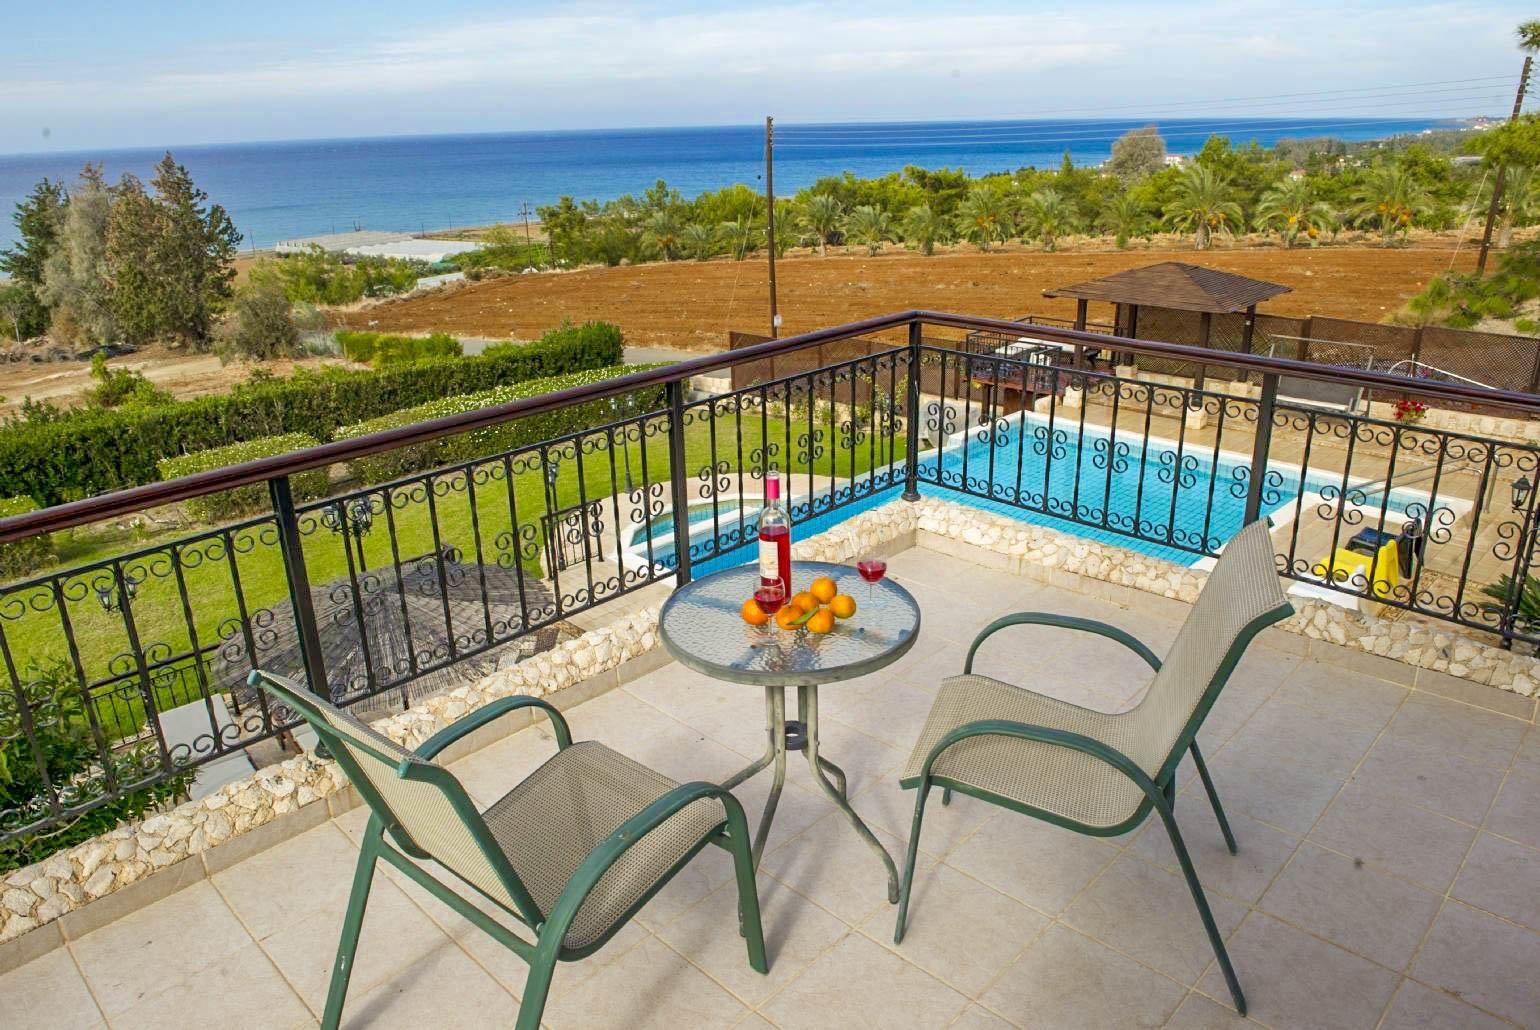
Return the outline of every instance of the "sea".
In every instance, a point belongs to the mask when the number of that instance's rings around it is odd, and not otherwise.
[[[739,182],[763,189],[764,126],[746,125],[353,138],[0,155],[0,212],[9,212],[41,177],[73,182],[84,162],[100,162],[111,180],[128,171],[148,180],[154,164],[168,148],[213,200],[225,206],[244,237],[243,248],[265,249],[282,239],[362,228],[414,232],[518,220],[524,204],[531,210],[565,196],[603,201],[646,189],[661,179],[688,197]],[[1172,154],[1195,153],[1212,134],[1226,135],[1234,144],[1327,135],[1352,141],[1459,126],[1454,120],[1430,118],[1294,118],[972,121],[776,125],[774,175],[777,195],[787,195],[830,175],[878,176],[910,166],[962,168],[973,174],[1059,166],[1066,151],[1075,165],[1094,166],[1109,158],[1113,141],[1129,129],[1155,123]],[[0,248],[15,242],[14,225],[0,219]]]

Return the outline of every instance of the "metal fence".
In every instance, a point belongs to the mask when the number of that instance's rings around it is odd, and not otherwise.
[[[0,742],[14,760],[34,763],[30,795],[4,795],[0,842],[49,830],[98,805],[287,732],[297,720],[243,685],[252,668],[295,674],[337,702],[374,708],[400,704],[517,658],[571,617],[651,585],[681,581],[748,557],[767,474],[787,476],[793,520],[807,533],[892,497],[918,498],[924,490],[1184,560],[1215,553],[1239,524],[1269,512],[1279,524],[1280,571],[1321,591],[1463,625],[1502,641],[1540,642],[1540,630],[1501,579],[1524,583],[1531,572],[1536,518],[1536,450],[1522,445],[1278,402],[1279,377],[1329,378],[1421,397],[1431,405],[1482,403],[1524,417],[1540,416],[1540,398],[1467,386],[1135,339],[1037,324],[1030,334],[1049,346],[1001,356],[988,343],[1021,335],[1019,323],[929,312],[906,312],[637,373],[625,377],[0,520],[0,543],[98,523],[235,487],[266,483],[272,508],[236,522],[108,554],[0,587]],[[667,403],[569,434],[296,505],[288,483],[293,474],[661,386]],[[1086,357],[1091,348],[1259,380],[1260,399],[1124,379]],[[60,779],[47,748],[62,733],[91,760]],[[734,383],[725,394],[690,400],[689,378],[728,370]],[[1356,564],[1342,555],[1367,540],[1372,554]]]

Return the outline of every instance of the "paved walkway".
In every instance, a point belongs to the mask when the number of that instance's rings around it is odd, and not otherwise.
[[[1478,687],[1464,698],[1506,708],[1498,713],[1258,644],[1250,650],[1200,735],[1242,847],[1229,857],[1200,790],[1183,789],[1177,810],[1258,1022],[1277,1027],[1489,1027],[1540,1022],[1540,746],[1531,704]],[[645,1027],[1239,1026],[1167,842],[1157,824],[1109,841],[1086,838],[963,798],[928,810],[908,937],[897,949],[880,865],[793,761],[759,879],[772,972],[751,973],[737,931],[727,855],[710,848],[598,955],[559,970],[545,1017],[552,1028]],[[365,813],[355,810],[0,977],[0,1027],[311,1027],[320,1010]],[[893,575],[917,593],[926,617],[920,645],[887,672],[823,691],[823,749],[848,772],[854,804],[896,856],[908,831],[911,799],[895,782],[942,675],[958,670],[967,640],[989,619],[1008,610],[1045,609],[1113,620],[1163,650],[1176,631],[1177,606],[1154,600],[1141,612],[1014,579],[915,548],[892,560]],[[353,1026],[509,1026],[515,1016],[525,965],[387,867],[369,906],[345,1022]],[[762,696],[670,665],[569,713],[575,735],[599,739],[679,779],[722,779],[763,749]],[[1116,709],[1135,700],[1149,676],[1141,661],[1106,640],[1024,628],[985,649],[980,669],[1084,704]],[[466,758],[454,767],[477,800],[489,804],[552,752],[551,736],[537,726]],[[763,774],[738,791],[754,821],[769,783]]]

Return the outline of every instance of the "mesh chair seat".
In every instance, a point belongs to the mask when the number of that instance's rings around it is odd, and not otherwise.
[[[932,766],[932,775],[947,778],[1095,828],[1115,826],[1131,816],[1146,796],[1132,780],[1100,759],[1061,746],[998,735],[969,737],[951,746]],[[903,787],[917,787],[927,757],[944,736],[961,726],[981,720],[1007,720],[1078,733],[1120,749],[1140,743],[1132,713],[1112,714],[1098,712],[980,675],[966,674],[946,678],[902,775]],[[1147,747],[1123,751],[1138,762],[1132,750],[1151,750]]]
[[[486,823],[541,911],[549,914],[566,884],[589,853],[627,820],[679,785],[675,782],[597,742],[575,742],[559,752],[482,814]],[[578,911],[563,942],[567,948],[583,948],[602,938],[659,880],[726,820],[723,805],[715,798],[702,798],[677,812],[624,852],[599,880]]]

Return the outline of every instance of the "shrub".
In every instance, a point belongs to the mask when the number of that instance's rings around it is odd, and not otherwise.
[[[577,326],[566,320],[559,327],[544,334],[541,339],[542,344],[557,342],[586,352],[591,349],[596,352],[615,355],[610,364],[618,364],[623,360],[624,344],[622,331],[614,324],[598,321],[589,321]],[[483,351],[483,355],[500,355],[514,353],[527,344],[508,341],[490,345]]]
[[[401,259],[344,256],[326,252],[318,246],[313,246],[304,253],[288,255],[259,262],[251,274],[251,282],[261,285],[276,285],[292,302],[331,305],[352,303],[366,297],[383,297],[411,290],[427,267],[423,263]]]
[[[604,423],[661,407],[664,401],[661,387],[624,394],[613,406],[608,398],[460,434],[355,459],[348,463],[350,472],[367,483],[379,483],[420,470],[472,460],[515,449],[520,446],[569,434]],[[336,439],[346,439],[606,380],[653,366],[615,366],[512,384],[484,392],[448,397],[338,429]]]
[[[289,433],[284,435],[265,437],[160,460],[157,465],[161,478],[167,480],[270,456],[284,454],[316,445],[317,439],[302,433]],[[269,491],[265,484],[253,484],[199,497],[185,501],[185,509],[192,518],[200,522],[220,522],[252,511],[265,509],[269,503]],[[290,476],[291,489],[295,500],[307,500],[325,495],[328,483],[327,471],[323,467]]]
[[[291,305],[280,287],[270,283],[250,285],[236,295],[231,316],[221,325],[216,344],[216,351],[222,359],[239,358],[262,360],[299,355],[303,352],[300,329],[293,316]]]
[[[19,578],[32,572],[53,558],[51,538],[48,533],[7,543],[0,544],[0,576],[7,580]],[[0,497],[0,517],[12,517],[36,510],[39,506],[29,497]]]
[[[174,398],[170,392],[156,386],[137,370],[125,368],[112,369],[107,366],[105,353],[98,351],[92,355],[90,375],[97,385],[86,390],[84,396],[87,406],[94,408],[115,408],[127,406],[146,406],[173,402]]]
[[[414,361],[440,359],[461,356],[463,352],[460,342],[447,334],[435,333],[425,337],[413,337],[372,332],[343,330],[335,333],[335,337],[345,356],[354,361],[380,367]]]
[[[27,495],[46,505],[156,480],[160,459],[261,437],[299,432],[321,440],[330,439],[336,427],[445,397],[482,391],[530,379],[616,365],[624,352],[619,332],[574,334],[557,331],[538,341],[475,357],[416,362],[377,370],[301,370],[288,377],[236,387],[231,393],[148,407],[106,411],[84,409],[58,420],[9,424],[0,430],[0,495]]]

